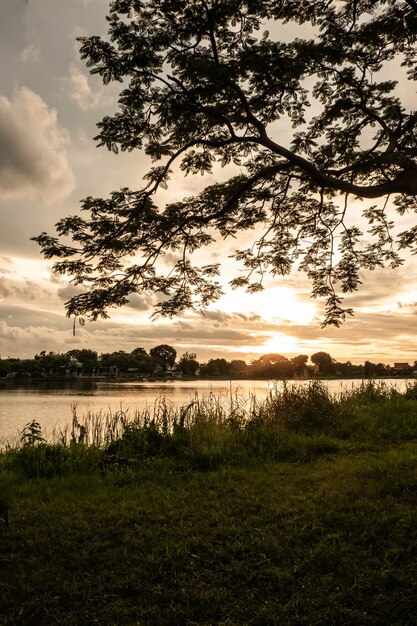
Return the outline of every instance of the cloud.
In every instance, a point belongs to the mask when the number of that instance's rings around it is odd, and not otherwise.
[[[53,324],[49,325],[20,327],[15,325],[11,325],[4,320],[0,320],[0,335],[1,357],[5,358],[16,355],[16,344],[21,344],[25,346],[24,354],[19,355],[22,358],[33,358],[34,355],[45,349],[57,352],[66,352],[80,343],[79,337],[73,338],[69,332],[57,330]]]
[[[49,204],[68,196],[74,188],[75,180],[69,164],[65,148],[69,141],[69,136],[66,130],[59,126],[56,111],[50,108],[40,96],[24,86],[16,92],[10,99],[0,95],[0,191],[2,199],[40,197]]]
[[[303,323],[294,319],[290,324],[277,317],[266,318],[257,312],[252,313],[243,305],[239,311],[239,301],[232,302],[238,309],[211,308],[202,314],[196,311],[188,311],[173,320],[159,319],[151,322],[149,315],[156,297],[152,294],[133,295],[129,305],[113,312],[111,319],[76,327],[76,337],[72,332],[72,321],[66,318],[62,302],[82,291],[83,287],[71,285],[55,274],[51,281],[49,265],[42,273],[33,260],[0,257],[4,269],[0,269],[0,320],[4,321],[0,335],[0,354],[29,357],[44,349],[65,352],[74,347],[86,347],[102,352],[111,352],[119,349],[129,351],[139,346],[148,350],[158,344],[167,343],[175,347],[178,353],[190,350],[196,352],[200,362],[215,357],[252,359],[269,352],[277,352],[290,356],[301,353],[310,355],[319,350],[324,350],[340,361],[363,362],[367,359],[377,362],[391,363],[401,360],[412,362],[417,358],[415,351],[415,326],[417,318],[417,306],[414,292],[410,290],[408,298],[403,298],[399,308],[396,299],[391,303],[379,281],[374,282],[370,297],[379,306],[358,308],[356,317],[348,319],[341,328],[321,328],[316,318]],[[398,281],[399,295],[405,294],[406,277]],[[279,295],[270,292],[271,300],[279,302]]]
[[[128,307],[137,311],[150,311],[155,305],[155,297],[151,295],[140,295],[134,293],[129,296],[129,300]]]
[[[12,261],[11,257],[1,255],[0,258],[0,275],[11,274],[12,272],[10,268],[12,268]]]
[[[40,327],[47,326],[60,331],[67,331],[68,335],[72,334],[72,321],[65,317],[63,313],[59,314],[55,312],[39,309],[33,301],[28,301],[25,306],[21,303],[13,301],[4,301],[0,303],[0,319],[7,321],[7,323],[19,328],[24,329],[28,327]],[[15,348],[14,353],[17,353]],[[26,350],[26,346],[23,348]]]
[[[29,300],[31,301],[40,300],[46,296],[50,296],[50,292],[38,283],[28,279],[15,280],[14,277],[10,279],[4,275],[0,275],[0,300],[4,299],[11,300],[21,299],[25,301]]]
[[[82,286],[78,285],[69,284],[65,284],[65,286],[59,288],[57,292],[58,297],[64,302],[66,302],[75,296],[79,295],[85,291],[85,290]],[[59,278],[58,281],[53,281],[57,284],[61,284]]]
[[[133,293],[129,297],[129,301],[126,307],[135,311],[151,311],[155,305],[156,298],[152,295],[141,295]],[[66,302],[72,298],[85,292],[87,290],[80,285],[75,285],[66,283],[64,286],[60,286],[57,291],[57,295],[62,302]],[[54,284],[63,285],[59,278],[54,280]],[[0,295],[1,293],[1,281],[0,283]]]
[[[99,351],[112,351],[120,349],[130,351],[139,345],[147,349],[162,343],[167,343],[175,347],[179,351],[183,348],[191,348],[198,353],[200,359],[229,354],[229,352],[240,354],[238,348],[252,339],[255,346],[261,345],[269,338],[269,334],[257,333],[256,337],[250,336],[247,329],[243,328],[234,329],[209,325],[202,319],[198,322],[188,322],[184,321],[156,323],[120,324],[108,321],[89,324],[82,328],[78,334],[87,345],[92,346],[99,346]]]
[[[108,96],[104,95],[103,91],[93,91],[89,83],[88,78],[75,63],[71,63],[69,69],[70,95],[73,100],[84,110],[99,108],[111,102]]]
[[[74,347],[86,347],[102,352],[121,350],[130,351],[139,346],[149,349],[161,343],[167,343],[175,347],[179,355],[187,349],[196,352],[200,362],[215,357],[242,358],[248,361],[262,354],[275,351],[290,356],[303,353],[310,355],[319,350],[324,350],[340,361],[363,362],[367,359],[377,362],[391,363],[400,360],[413,362],[417,356],[414,345],[416,315],[409,309],[403,308],[401,314],[363,314],[350,320],[340,329],[330,328],[323,330],[317,324],[293,325],[267,322],[256,316],[243,316],[239,313],[204,315],[191,314],[175,321],[164,320],[155,322],[139,318],[136,323],[126,323],[110,320],[93,323],[87,322],[84,327],[77,327],[75,338],[72,332],[72,324],[59,309],[42,310],[26,297],[20,304],[5,301],[0,307],[0,353],[23,357],[31,357],[40,350],[67,351]],[[276,341],[277,347],[272,350],[270,340]]]
[[[208,310],[203,312],[203,317],[207,320],[213,321],[215,326],[218,326],[219,324],[226,325],[232,324],[234,325],[238,324],[242,324],[242,322],[251,323],[255,323],[263,321],[260,315],[255,313],[248,313],[232,312],[230,313],[215,309],[217,310]]]
[[[175,265],[181,258],[181,257],[170,252],[165,252],[161,260],[162,261],[167,265]]]
[[[27,43],[22,51],[20,58],[23,63],[27,63],[32,61],[35,62],[39,62],[41,59],[41,54],[40,49],[38,45],[34,43]]]

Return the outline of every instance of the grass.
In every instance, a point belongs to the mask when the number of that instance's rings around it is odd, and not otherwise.
[[[125,415],[112,416],[109,425],[101,415],[101,429],[88,429],[75,414],[73,425],[59,441],[46,443],[35,427],[29,428],[19,448],[6,450],[0,457],[0,492],[10,508],[10,526],[0,525],[0,624],[48,624],[239,625],[414,624],[417,606],[417,402],[411,386],[404,395],[373,383],[332,398],[321,384],[299,390],[289,385],[263,402],[243,408],[237,398],[225,409],[215,398],[176,412],[165,406],[155,415],[143,414],[128,422]]]

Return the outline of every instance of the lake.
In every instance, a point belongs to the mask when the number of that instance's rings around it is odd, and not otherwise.
[[[35,419],[41,424],[43,432],[48,436],[55,430],[62,429],[72,422],[72,407],[75,403],[77,413],[80,417],[88,412],[115,412],[121,409],[131,415],[147,407],[153,407],[158,398],[164,397],[169,402],[176,406],[188,404],[198,395],[200,399],[212,393],[226,402],[232,391],[248,399],[252,394],[261,400],[276,383],[279,387],[283,382],[245,380],[221,381],[205,381],[130,382],[86,381],[79,380],[62,383],[47,381],[37,384],[5,384],[0,386],[0,443],[7,441],[13,442],[19,439],[19,433],[27,423]],[[331,380],[325,382],[333,392],[359,384],[361,380]],[[401,388],[405,387],[407,381],[400,379],[385,379],[386,383]],[[308,381],[291,381],[304,386]]]

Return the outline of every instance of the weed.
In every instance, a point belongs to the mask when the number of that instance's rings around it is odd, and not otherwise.
[[[21,443],[24,448],[33,447],[38,444],[45,442],[40,425],[36,420],[33,420],[25,426],[22,432],[21,439]]]

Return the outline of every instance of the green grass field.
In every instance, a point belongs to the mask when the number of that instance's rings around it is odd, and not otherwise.
[[[85,442],[91,435],[79,428],[56,444],[45,444],[31,427],[18,449],[6,450],[0,455],[0,506],[9,506],[9,525],[0,524],[0,624],[86,624],[201,625],[292,624],[413,625],[417,620],[417,404],[414,387],[402,395],[372,383],[335,400],[320,384],[298,393],[293,387],[253,408],[245,422],[236,405],[222,414],[217,404],[193,407],[194,413],[163,414],[153,421],[146,416],[118,430],[113,422],[113,437],[104,428],[101,446]]]

